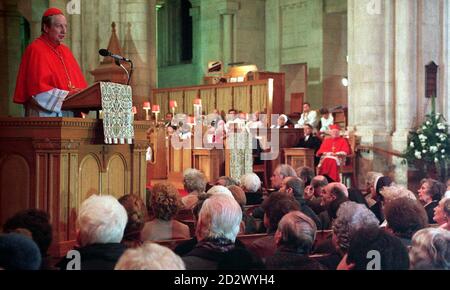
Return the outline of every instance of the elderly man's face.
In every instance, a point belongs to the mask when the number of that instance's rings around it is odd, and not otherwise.
[[[336,129],[332,129],[331,131],[330,129],[330,134],[332,138],[336,138],[340,136],[340,131]]]
[[[273,188],[276,189],[280,189],[282,184],[283,178],[284,177],[280,174],[280,170],[278,167],[274,172],[271,178],[271,183]]]
[[[337,198],[331,193],[331,187],[329,184],[322,189],[321,196],[322,200],[321,201],[321,206],[328,207],[331,202]]]
[[[59,44],[63,41],[66,35],[67,31],[67,23],[66,19],[64,15],[54,15],[50,26],[44,26],[44,32],[45,32],[52,43]]]

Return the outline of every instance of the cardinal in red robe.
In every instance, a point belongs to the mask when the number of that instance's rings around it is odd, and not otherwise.
[[[332,125],[328,128],[330,128],[331,137],[324,139],[321,146],[315,155],[322,157],[319,166],[319,175],[327,175],[336,182],[340,182],[339,167],[343,161],[345,163],[345,157],[351,154],[351,148],[346,138],[340,137],[340,127],[337,125]]]
[[[61,10],[55,8],[51,8],[44,12],[42,20],[42,34],[28,46],[23,56],[16,82],[16,87],[14,97],[14,103],[23,104],[27,107],[39,112],[39,116],[57,116],[61,111],[62,103],[67,96],[75,93],[87,87],[87,83],[83,75],[79,65],[68,47],[61,43],[65,37],[67,30],[67,22]]]

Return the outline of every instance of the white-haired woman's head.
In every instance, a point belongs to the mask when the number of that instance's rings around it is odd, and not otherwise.
[[[96,195],[92,195],[82,203],[79,213],[78,219],[79,231],[79,241],[82,246],[93,244],[117,243],[121,242],[127,222],[128,218],[126,210],[118,201],[115,197],[108,195],[102,196]]]
[[[450,231],[439,228],[426,228],[416,232],[412,239],[412,244],[409,252],[410,262],[410,268],[416,270],[450,270]]]
[[[242,218],[242,212],[241,208],[232,195],[230,196],[222,194],[216,194],[205,200],[200,211],[196,231],[196,236],[199,241],[206,239],[218,239],[220,238],[229,240],[234,242],[239,231]]]
[[[218,185],[211,187],[207,192],[207,194],[212,195],[220,195],[218,194],[226,195],[228,196],[233,197],[232,192],[226,187],[219,185]]]
[[[132,249],[128,249],[120,258],[115,267],[115,270],[185,270],[185,265],[182,259],[171,250],[155,243],[147,242],[140,247]]]
[[[260,189],[261,185],[261,181],[258,175],[254,173],[249,173],[244,175],[243,175],[240,180],[240,182],[242,189],[246,192],[254,193],[258,191]]]

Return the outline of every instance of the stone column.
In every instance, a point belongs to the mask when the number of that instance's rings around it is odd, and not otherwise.
[[[396,92],[395,107],[395,132],[393,135],[392,145],[393,149],[401,152],[406,148],[408,135],[411,128],[415,126],[415,122],[417,109],[416,105],[417,99],[417,59],[418,55],[417,46],[417,0],[397,0],[395,9],[396,37],[395,66],[396,83],[395,88]],[[401,184],[407,184],[407,166],[400,164],[403,159],[394,157],[393,162],[396,167],[395,173],[396,181]]]
[[[236,13],[239,9],[239,3],[234,1],[228,0],[217,8],[222,20],[222,57],[225,68],[229,63],[233,63],[235,60],[235,24],[234,26],[235,17],[234,17]]]
[[[152,26],[155,20],[156,22],[155,7],[155,1],[139,0],[124,0],[122,3],[123,10],[121,12],[122,26],[128,28],[127,24],[131,23],[131,36],[136,49],[134,53],[129,53],[128,58],[135,60],[136,67],[133,76],[134,89],[133,93],[134,103],[138,106],[149,98],[151,91],[151,78],[155,84],[155,64],[153,64],[153,73],[150,67],[150,62],[151,54],[155,55],[154,51],[150,50],[150,46],[154,45],[154,41],[150,40],[149,37],[152,36]],[[143,61],[140,64],[136,60]],[[148,77],[153,74],[153,77]]]
[[[393,2],[389,0],[380,0],[370,1],[348,0],[348,45],[349,61],[348,65],[349,79],[349,131],[355,131],[356,135],[361,137],[361,144],[373,146],[389,149],[394,115],[392,109],[393,105],[394,57]],[[363,153],[359,161],[359,172],[366,172],[372,170],[384,172],[391,170],[386,166],[390,163],[385,156],[378,156],[372,153]]]

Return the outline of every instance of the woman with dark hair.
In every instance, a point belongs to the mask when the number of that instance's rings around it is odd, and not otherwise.
[[[355,233],[354,238],[350,241],[350,245],[348,250],[348,254],[344,256],[337,269],[340,270],[409,270],[409,261],[408,250],[403,244],[400,239],[388,233],[384,229],[364,228]]]
[[[123,238],[121,243],[125,245],[128,248],[133,248],[138,247],[142,245],[141,232],[143,228],[147,218],[146,207],[143,201],[139,196],[132,194],[128,194],[123,196],[118,200],[121,205],[126,209],[128,216],[128,221],[125,229]]]
[[[445,185],[440,182],[433,179],[422,179],[420,185],[418,192],[419,199],[422,203],[427,213],[429,222],[431,225],[436,223],[433,218],[434,216],[434,208],[438,206],[438,204],[442,197],[445,192]]]
[[[392,181],[390,177],[386,176],[378,176],[375,180],[373,184],[369,189],[370,190],[371,198],[376,202],[370,208],[371,211],[375,214],[377,218],[380,222],[380,224],[385,220],[382,205],[383,197],[381,194],[381,190],[385,187],[389,187],[392,183]]]

